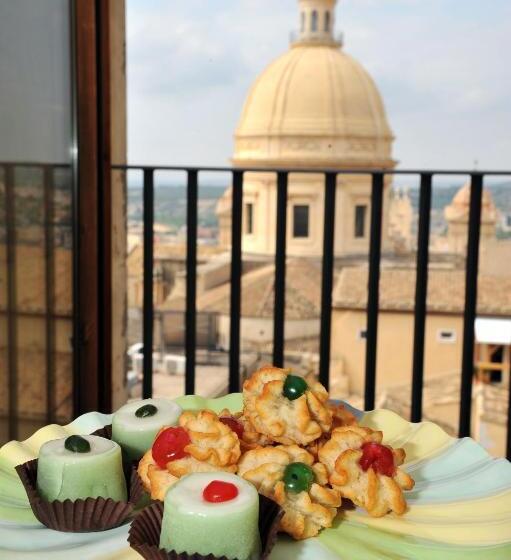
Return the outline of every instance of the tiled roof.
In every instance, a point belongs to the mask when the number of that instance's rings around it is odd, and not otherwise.
[[[304,259],[291,259],[287,262],[286,273],[286,319],[292,320],[318,318],[320,314],[321,263]],[[274,304],[274,280],[275,268],[273,264],[264,266],[243,275],[241,283],[242,300],[241,305],[241,313],[243,317],[262,318],[273,318]],[[230,311],[230,283],[225,283],[197,296],[197,310],[204,312],[214,312],[227,315]],[[180,296],[171,296],[158,309],[163,310],[184,310],[184,298]]]
[[[186,261],[186,243],[155,243],[154,248],[154,261],[177,260]],[[127,255],[127,267],[129,276],[138,276],[142,273],[143,267],[143,246],[137,243]],[[203,262],[225,250],[216,245],[197,245],[197,256],[199,263]]]
[[[441,312],[462,313],[464,309],[465,275],[464,270],[448,270],[430,269],[428,279],[428,290],[427,307],[430,312]],[[380,275],[380,310],[398,310],[409,311],[414,309],[415,297],[415,286],[416,274],[414,269],[382,269]],[[511,277],[479,275],[478,284],[478,313],[483,314],[507,316],[511,314]],[[349,309],[365,309],[367,300],[368,271],[366,267],[343,268],[334,291],[334,307]]]

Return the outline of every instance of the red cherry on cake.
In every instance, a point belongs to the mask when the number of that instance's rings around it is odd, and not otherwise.
[[[229,482],[218,480],[213,480],[207,485],[203,491],[203,497],[205,501],[212,503],[219,503],[232,500],[238,496],[238,489],[236,485]]]
[[[157,437],[152,446],[152,456],[155,461],[161,468],[165,469],[168,462],[186,457],[189,454],[185,451],[185,447],[191,443],[190,437],[185,429],[181,427],[170,427],[161,432]]]
[[[219,420],[226,425],[233,431],[237,434],[238,438],[240,439],[242,438],[244,429],[242,424],[237,420],[233,417],[230,417],[226,416],[224,417],[220,417]]]
[[[362,450],[363,454],[359,462],[362,469],[366,471],[370,468],[383,475],[390,477],[394,476],[395,472],[394,457],[391,449],[378,443],[370,442],[362,445]]]

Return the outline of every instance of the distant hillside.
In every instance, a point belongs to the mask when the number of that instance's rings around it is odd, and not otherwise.
[[[155,187],[155,222],[180,227],[186,223],[186,214],[187,188],[182,185],[160,185]],[[198,216],[199,225],[205,227],[217,227],[217,222],[215,211],[217,202],[227,187],[218,185],[205,185],[199,187]],[[128,219],[138,221],[143,220],[143,205],[142,188],[137,186],[128,188]]]

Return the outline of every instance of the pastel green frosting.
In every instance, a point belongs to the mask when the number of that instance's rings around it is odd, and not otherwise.
[[[141,458],[152,445],[157,434],[162,427],[176,425],[182,410],[179,405],[168,399],[146,399],[141,401],[131,402],[123,406],[112,417],[112,439],[121,445],[125,459],[130,462]],[[154,415],[143,417],[136,417],[137,410],[148,405],[156,407],[157,411]]]
[[[41,447],[38,461],[37,480],[37,488],[40,495],[47,501],[63,501],[67,499],[73,500],[99,497],[110,498],[117,501],[127,501],[127,488],[122,466],[122,456],[120,446],[112,441],[97,436],[85,435],[83,437],[90,443],[91,451],[83,453],[76,453],[65,448],[65,438],[49,441]]]
[[[260,542],[258,526],[259,500],[257,492],[251,484],[236,475],[222,472],[195,473],[184,477],[169,489],[164,500],[164,512],[160,540],[160,548],[170,551],[174,550],[179,553],[185,552],[189,554],[198,553],[205,555],[212,554],[218,557],[224,556],[229,559],[246,560],[259,558]],[[235,484],[239,490],[238,496],[231,501],[219,503],[209,503],[202,498],[203,489],[213,480],[221,480]]]

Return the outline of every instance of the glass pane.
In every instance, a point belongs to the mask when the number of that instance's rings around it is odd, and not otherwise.
[[[309,236],[309,206],[305,205],[294,205],[293,208],[293,237],[298,238],[305,238]]]
[[[69,2],[65,0],[18,0],[14,2],[2,0],[0,5],[0,129],[5,133],[0,135],[0,383],[9,390],[0,392],[0,443],[12,438],[22,439],[47,422],[68,422],[71,416],[72,388],[72,352],[71,345],[72,323],[72,185],[70,167],[72,134],[71,44]]]
[[[357,205],[355,208],[355,238],[361,238],[365,236],[365,227],[366,205]]]

